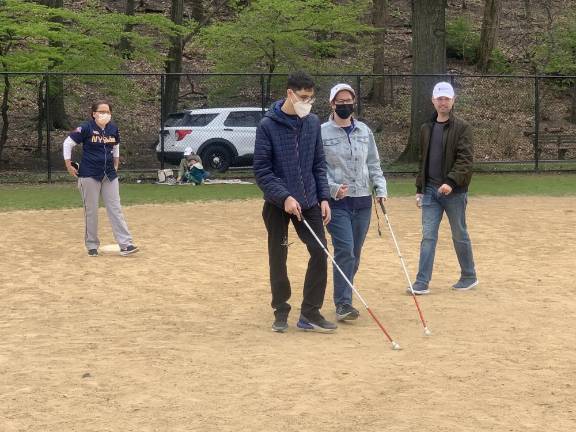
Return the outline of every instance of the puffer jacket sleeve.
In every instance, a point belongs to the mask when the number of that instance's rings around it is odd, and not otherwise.
[[[273,155],[272,142],[269,135],[269,131],[266,127],[266,122],[270,121],[265,118],[260,123],[256,131],[256,137],[254,154],[253,169],[257,184],[264,194],[264,198],[280,208],[284,208],[284,202],[290,195],[286,186],[282,180],[275,175],[273,167]]]
[[[317,135],[314,153],[313,173],[316,183],[318,199],[320,201],[326,201],[330,199],[330,190],[327,177],[327,167],[322,138],[320,122],[318,120],[316,129]]]

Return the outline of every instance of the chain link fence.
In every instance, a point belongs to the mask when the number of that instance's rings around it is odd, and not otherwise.
[[[126,172],[153,173],[158,169],[178,164],[186,147],[200,155],[208,171],[218,171],[251,166],[256,126],[271,103],[285,96],[286,74],[180,74],[178,104],[166,98],[166,80],[174,78],[160,74],[32,74],[1,73],[0,79],[0,164],[2,181],[54,181],[65,175],[62,159],[62,143],[70,131],[89,119],[91,103],[100,99],[110,100],[114,120],[121,132],[121,169]],[[457,92],[455,112],[474,127],[475,169],[481,171],[576,170],[576,77],[438,75],[434,76],[321,74],[314,76],[316,84],[316,102],[312,110],[324,120],[331,114],[328,97],[331,86],[340,82],[350,83],[357,91],[356,117],[369,125],[375,134],[385,172],[414,173],[418,165],[405,157],[410,135],[412,85],[418,80],[450,81]],[[76,147],[73,158],[79,160],[82,150]]]

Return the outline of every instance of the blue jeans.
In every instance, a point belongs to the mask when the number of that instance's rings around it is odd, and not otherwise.
[[[467,203],[467,193],[453,193],[446,195],[439,194],[436,187],[427,186],[422,200],[422,231],[423,237],[421,242],[419,266],[416,283],[427,286],[431,280],[439,227],[445,211],[450,224],[455,251],[461,268],[461,279],[470,280],[476,280],[476,275],[471,243],[467,230],[465,215]]]
[[[331,222],[326,226],[330,234],[331,234],[335,261],[349,280],[353,283],[354,277],[359,267],[361,251],[370,224],[371,214],[371,208],[364,208],[355,210],[337,209],[332,209],[332,213]],[[334,301],[335,305],[344,304],[352,304],[352,289],[345,280],[337,269],[333,266],[334,292]]]

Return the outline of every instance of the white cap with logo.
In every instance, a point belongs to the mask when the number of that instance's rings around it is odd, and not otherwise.
[[[336,96],[340,91],[345,90],[349,91],[355,98],[356,96],[354,89],[349,85],[344,83],[340,83],[333,86],[330,92],[330,97],[329,101],[332,102]]]
[[[455,94],[454,90],[451,84],[447,82],[439,82],[434,86],[433,93],[433,98],[446,97],[452,99],[454,98]]]
[[[188,156],[192,154],[192,148],[190,147],[186,147],[184,151],[184,156]]]

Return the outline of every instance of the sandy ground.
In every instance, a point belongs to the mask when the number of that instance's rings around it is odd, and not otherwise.
[[[442,227],[431,294],[419,300],[433,335],[424,337],[411,297],[404,294],[406,282],[386,226],[380,239],[373,219],[356,285],[403,350],[394,351],[364,310],[358,322],[341,326],[334,335],[296,332],[295,328],[306,260],[305,247],[297,241],[290,248],[290,270],[294,291],[289,333],[272,333],[265,233],[260,215],[261,201],[126,207],[127,220],[142,253],[126,258],[111,254],[89,259],[83,248],[83,218],[81,210],[0,213],[0,308],[0,432],[135,431],[406,431],[570,431],[576,428],[576,333],[575,328],[576,198],[471,198],[468,219],[481,283],[477,290],[457,294],[448,288],[459,276],[446,221]],[[389,214],[410,271],[415,273],[420,235],[419,214],[411,198],[390,200]],[[103,243],[113,243],[107,219],[102,212],[101,231]],[[326,317],[334,318],[330,278],[324,310]]]

